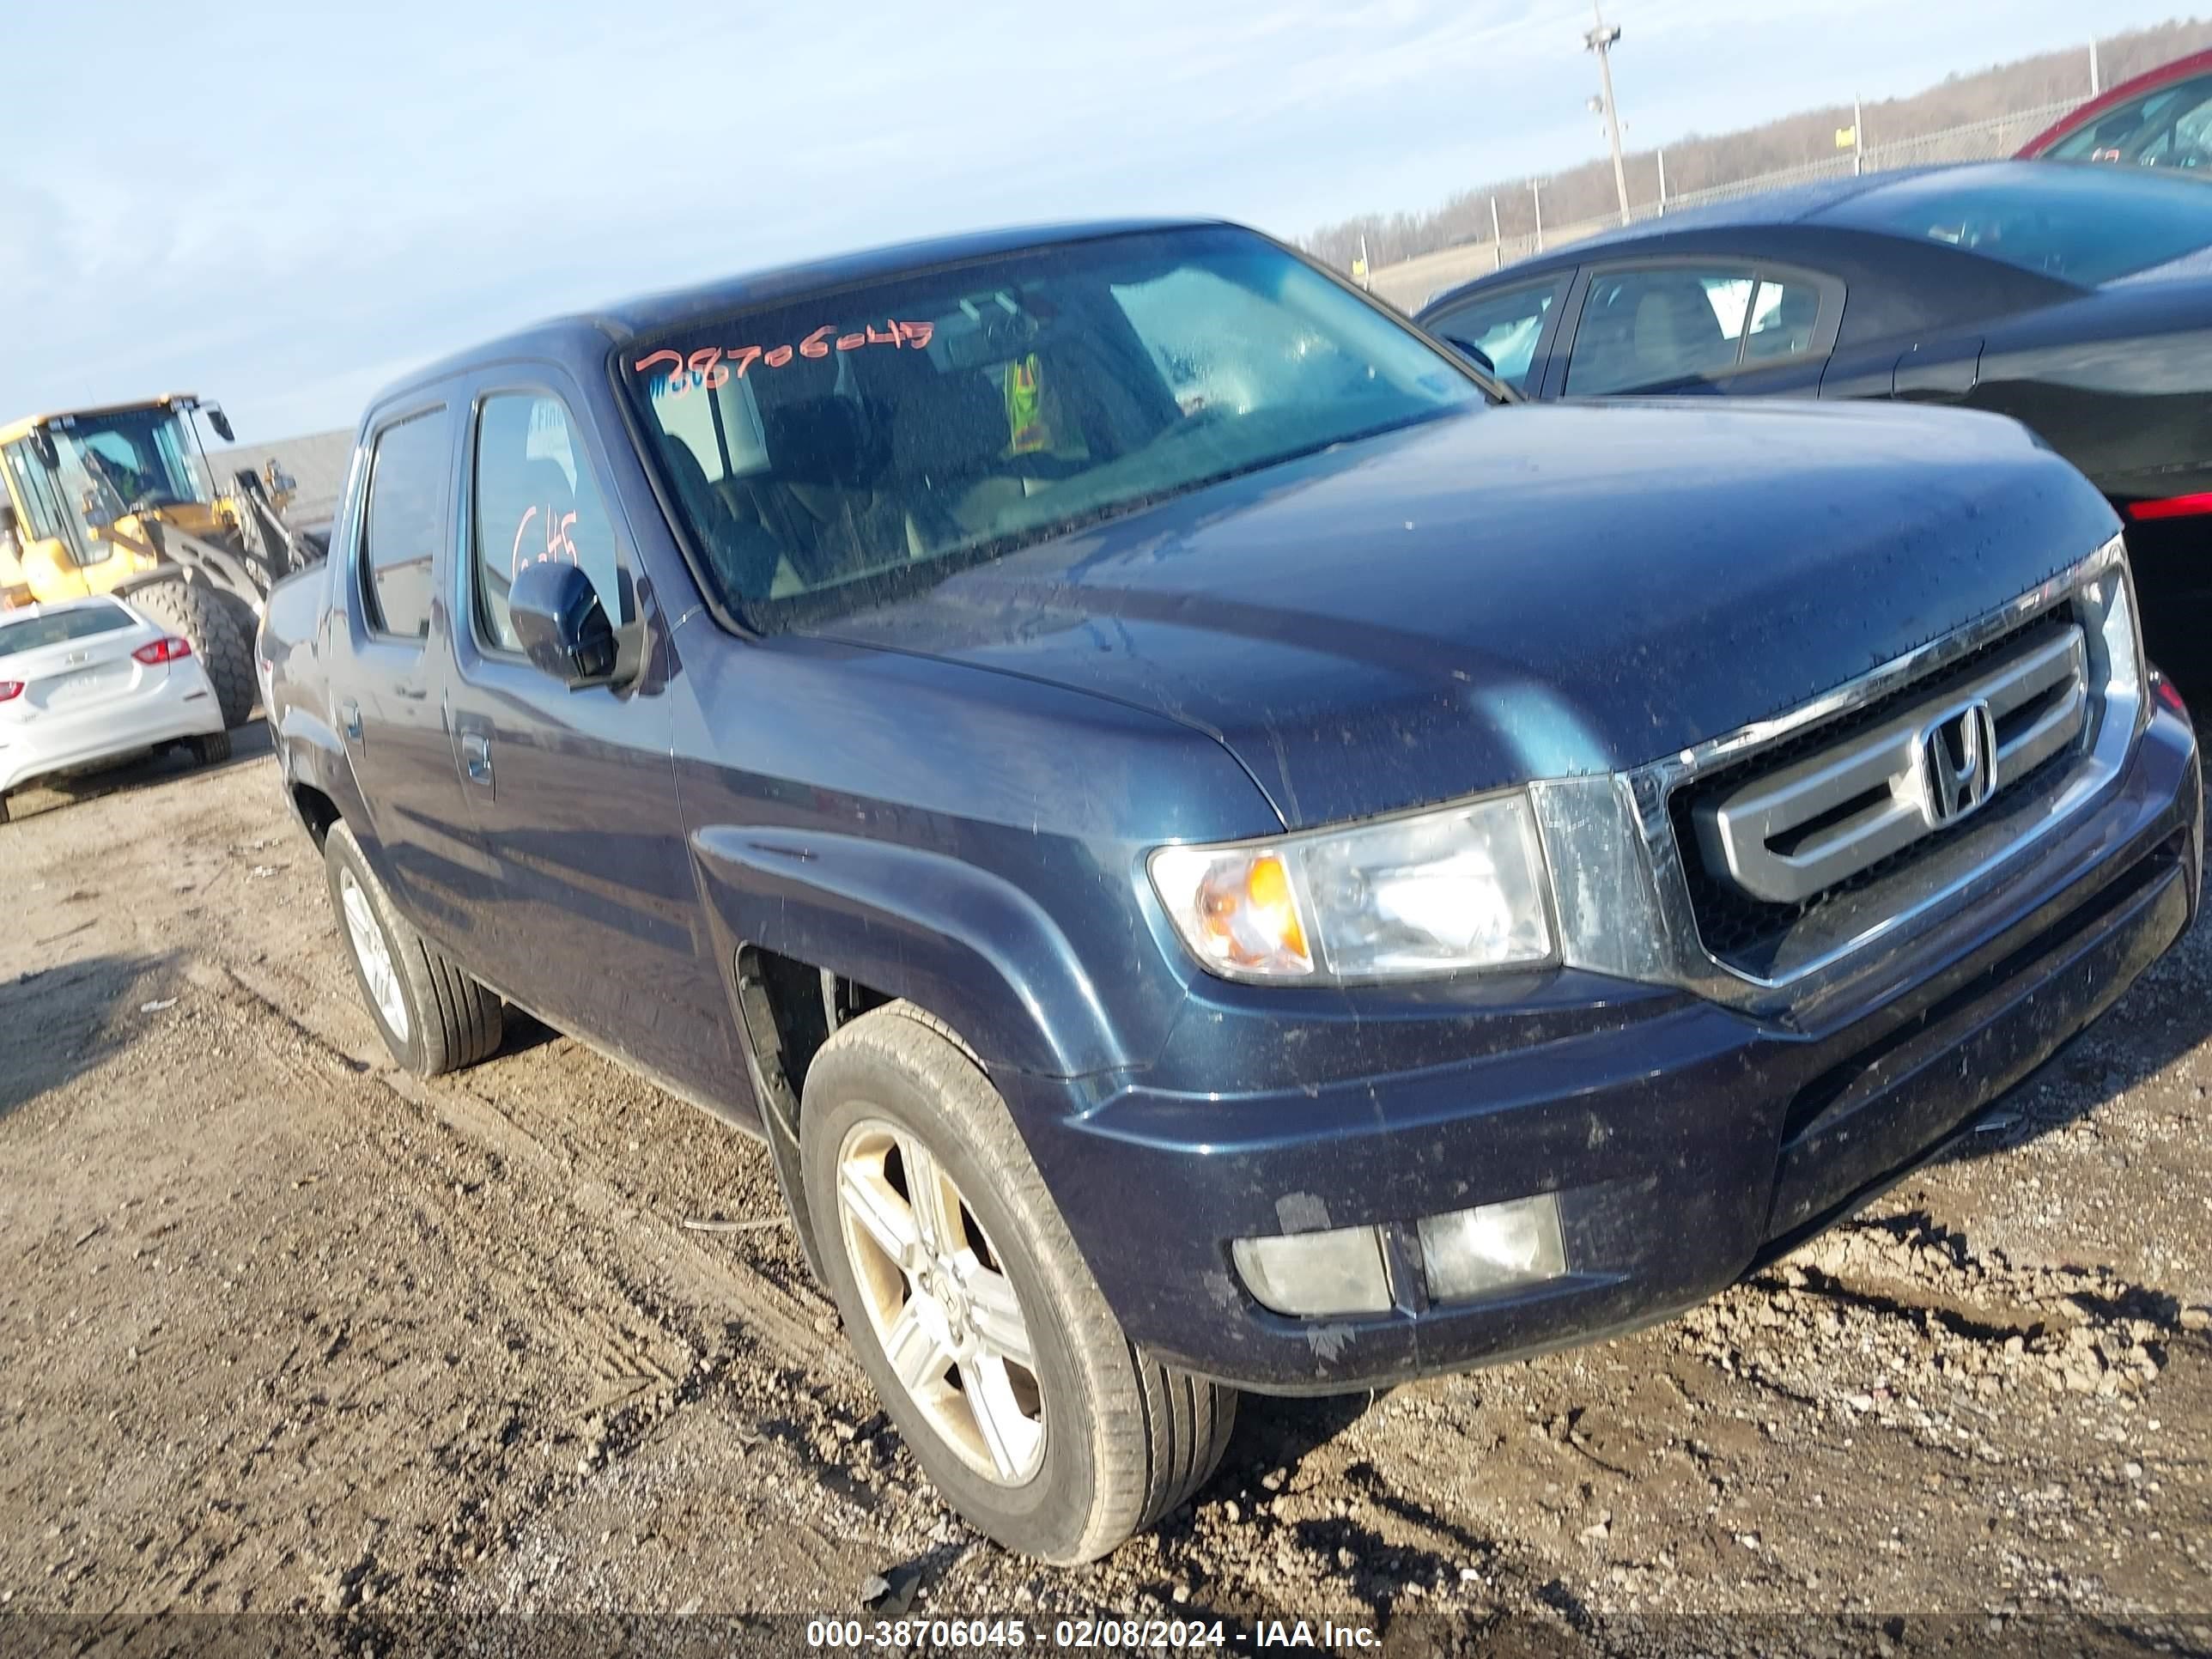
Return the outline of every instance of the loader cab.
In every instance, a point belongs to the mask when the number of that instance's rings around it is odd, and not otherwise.
[[[155,517],[197,532],[214,526],[220,509],[193,412],[201,407],[196,398],[179,395],[143,403],[33,418],[0,429],[0,468],[15,522],[13,538],[0,533],[0,601],[58,599],[108,589],[153,562],[119,549],[108,532],[128,520]],[[209,411],[222,428],[228,427],[218,410]]]

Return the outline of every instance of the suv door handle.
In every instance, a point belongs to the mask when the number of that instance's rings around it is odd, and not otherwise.
[[[338,713],[344,736],[349,742],[361,743],[362,737],[362,726],[357,702],[350,698],[341,702]]]
[[[489,737],[483,732],[462,732],[459,740],[460,750],[465,773],[471,782],[489,787],[493,785],[494,778]]]

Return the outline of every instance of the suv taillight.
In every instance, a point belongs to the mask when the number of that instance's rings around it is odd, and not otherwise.
[[[0,682],[0,702],[5,702],[20,696],[24,689],[24,682],[8,680]]]
[[[131,653],[137,661],[149,665],[167,663],[189,657],[191,653],[188,641],[178,636],[168,636],[137,648]]]

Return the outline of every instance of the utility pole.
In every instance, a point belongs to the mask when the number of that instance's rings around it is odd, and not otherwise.
[[[1595,54],[1601,67],[1602,110],[1607,120],[1612,159],[1621,221],[1625,225],[1630,221],[1630,206],[1626,179],[1620,127],[1610,72],[1609,51],[1621,38],[1620,27],[1607,25],[1602,17],[1601,0],[1592,0],[1595,27],[1585,34],[1585,48]]]
[[[1502,269],[1502,240],[1497,198],[1494,193],[1490,197],[1490,210],[1492,226],[1493,240],[1494,269]]]
[[[1667,208],[1668,194],[1663,147],[1656,150],[1658,190],[1658,212],[1663,216]]]
[[[1854,100],[1853,139],[1853,171],[1855,177],[1863,174],[1865,148],[1863,109],[1860,99],[1855,95]]]
[[[1531,179],[1530,186],[1534,209],[1535,230],[1534,234],[1535,251],[1540,253],[1543,251],[1543,229],[1541,214],[1540,181]]]
[[[2089,41],[2090,95],[2094,98],[2101,92],[2098,41],[2093,34]]]

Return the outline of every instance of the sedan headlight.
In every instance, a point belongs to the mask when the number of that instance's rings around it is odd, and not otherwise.
[[[1228,846],[1178,846],[1158,849],[1149,861],[1153,884],[1186,945],[1208,969],[1226,977],[1261,981],[1402,979],[1549,962],[1555,951],[1534,815],[1524,793],[1517,793],[1354,827]]]

